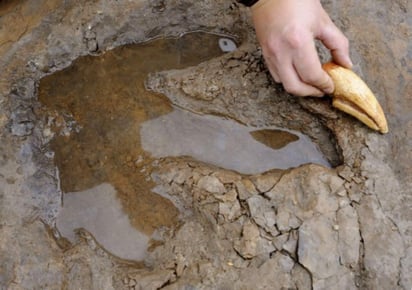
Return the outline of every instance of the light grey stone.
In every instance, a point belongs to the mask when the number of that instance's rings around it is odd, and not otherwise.
[[[364,265],[369,274],[367,284],[373,289],[397,289],[401,258],[404,257],[405,251],[403,241],[399,233],[394,225],[384,214],[377,200],[376,196],[364,196],[357,211],[359,216],[360,226],[365,249],[364,258]]]
[[[289,235],[289,233],[284,233],[280,235],[275,237],[273,241],[274,244],[277,250],[278,249],[280,252],[283,248],[284,244],[288,241]]]
[[[360,247],[360,234],[359,230],[358,217],[356,212],[354,208],[350,206],[346,206],[346,207],[339,209],[337,213],[337,222],[339,226],[338,232],[339,234],[339,239],[338,246],[341,264],[348,266],[353,267],[358,264]]]
[[[173,181],[177,183],[178,184],[182,184],[186,182],[191,176],[192,174],[192,170],[189,168],[182,168],[184,169],[180,169],[174,177]]]
[[[243,227],[242,233],[242,237],[239,241],[235,242],[234,246],[237,252],[243,257],[247,259],[249,259],[255,257],[258,253],[258,241],[260,238],[259,232],[259,228],[253,223],[249,222],[246,222]]]
[[[239,198],[239,199],[244,200],[245,200],[254,195],[258,194],[258,192],[255,187],[253,183],[248,179],[243,179],[239,181],[237,181],[235,182],[236,188],[238,192]]]
[[[401,285],[404,289],[408,289],[411,288],[412,290],[412,275],[409,274],[412,273],[412,246],[411,246],[406,250],[406,254],[401,260],[401,278],[400,283],[401,281]]]
[[[290,228],[295,229],[299,228],[302,223],[302,221],[294,215],[292,214],[289,219],[289,223],[288,223]]]
[[[289,224],[289,220],[291,216],[290,212],[281,206],[278,210],[276,217],[276,222],[278,229],[282,232],[288,232],[291,228]]]
[[[312,280],[311,276],[308,271],[298,264],[297,265],[296,263],[291,272],[292,274],[292,279],[294,282],[298,290],[312,290]]]
[[[317,216],[303,222],[302,226],[299,229],[299,234],[298,257],[299,261],[305,268],[309,270],[312,276],[318,279],[325,279],[338,273],[340,267],[338,251],[338,238],[337,233],[332,229],[333,221],[324,216]]]
[[[329,187],[330,191],[332,194],[336,194],[339,196],[344,196],[346,195],[346,191],[344,187],[345,180],[341,178],[338,176],[330,175],[326,183]]]
[[[251,216],[256,223],[274,236],[278,235],[278,231],[275,226],[276,220],[276,215],[268,200],[259,195],[255,195],[246,200],[250,211]]]
[[[359,288],[357,287],[356,287],[354,274],[346,269],[342,267],[339,272],[339,274],[338,274],[326,279],[317,279],[315,278],[313,282],[313,290],[324,290],[335,289],[354,290]],[[383,288],[375,288],[378,289],[385,289]]]
[[[201,177],[197,183],[197,185],[200,189],[213,193],[223,194],[226,190],[224,186],[217,177],[206,175],[208,176],[205,176]]]
[[[260,193],[264,193],[270,190],[279,180],[281,176],[280,171],[279,172],[273,171],[275,172],[270,172],[255,176],[252,180],[255,185],[257,189]]]
[[[246,269],[242,276],[241,275],[242,279],[234,285],[233,289],[271,289],[275,290],[288,289],[294,289],[295,286],[291,273],[295,263],[291,258],[283,254],[276,252],[274,255],[259,267],[254,269]]]
[[[296,252],[298,240],[298,232],[296,231],[291,231],[289,235],[288,240],[283,244],[282,249],[289,253],[294,259],[296,256]]]
[[[236,199],[234,202],[225,202],[219,203],[219,214],[220,214],[224,217],[226,221],[233,221],[237,219],[241,214],[241,208],[239,203]]]
[[[232,189],[222,194],[215,194],[214,197],[218,200],[224,202],[233,202],[237,201],[237,194],[236,190]]]

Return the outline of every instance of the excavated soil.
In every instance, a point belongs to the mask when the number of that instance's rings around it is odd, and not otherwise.
[[[387,116],[390,132],[384,136],[372,131],[354,119],[332,108],[329,99],[295,98],[271,80],[256,42],[248,10],[229,0],[207,1],[91,1],[0,1],[0,289],[412,289],[412,87],[412,3],[405,0],[387,1],[323,1],[324,7],[350,40],[354,69],[375,92]],[[328,53],[319,46],[321,60],[329,59]],[[230,51],[220,51],[218,43],[231,47]]]

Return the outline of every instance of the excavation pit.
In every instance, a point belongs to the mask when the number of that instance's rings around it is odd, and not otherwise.
[[[153,192],[155,185],[150,175],[153,170],[153,164],[158,158],[187,156],[199,161],[243,174],[258,174],[273,169],[287,169],[310,163],[315,163],[330,167],[329,163],[311,139],[300,132],[270,127],[257,129],[220,116],[200,115],[176,107],[164,96],[145,90],[144,83],[148,74],[163,70],[185,68],[219,56],[228,51],[227,46],[234,48],[234,41],[229,38],[209,33],[196,32],[186,34],[178,38],[161,38],[141,44],[118,47],[99,56],[88,56],[78,59],[69,67],[42,79],[39,88],[39,100],[44,106],[47,122],[50,127],[50,133],[47,128],[44,133],[53,136],[50,143],[58,170],[63,197],[63,208],[57,218],[57,228],[65,238],[75,243],[74,229],[81,228],[88,230],[104,248],[116,256],[130,260],[143,260],[149,238],[162,228],[177,227],[179,212],[170,200]],[[138,240],[127,237],[128,232]]]

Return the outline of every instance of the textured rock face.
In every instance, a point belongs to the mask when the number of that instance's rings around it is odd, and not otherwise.
[[[82,5],[71,1],[46,3],[27,0],[18,4],[14,1],[0,2],[0,147],[0,289],[342,289],[412,289],[412,170],[411,71],[412,1],[362,1],[353,5],[352,1],[324,1],[325,7],[350,40],[355,68],[376,94],[387,115],[391,133],[383,137],[372,132],[351,118],[333,110],[325,100],[295,99],[270,80],[257,47],[247,10],[229,1],[99,1]],[[122,44],[142,41],[161,35],[176,35],[189,30],[205,30],[236,35],[243,41],[237,51],[186,69],[157,72],[147,77],[146,88],[166,95],[176,106],[195,112],[223,116],[254,127],[277,126],[301,131],[317,142],[322,152],[334,168],[310,164],[287,170],[275,170],[253,175],[243,175],[186,158],[166,158],[159,160],[151,175],[160,192],[167,193],[182,210],[181,226],[160,232],[161,244],[154,247],[142,264],[121,260],[107,253],[87,231],[79,230],[74,244],[60,237],[54,226],[56,216],[61,206],[61,192],[52,152],[48,146],[51,136],[47,121],[39,118],[36,90],[39,79],[48,74],[64,68],[80,55],[98,53]],[[22,22],[11,21],[18,16]]]

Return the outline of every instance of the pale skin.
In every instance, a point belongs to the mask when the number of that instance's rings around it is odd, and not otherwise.
[[[334,86],[330,77],[322,68],[315,46],[315,39],[320,40],[330,51],[334,62],[350,69],[352,65],[349,55],[349,44],[347,39],[341,31],[337,28],[321,5],[320,0],[260,0],[251,7],[257,37],[262,49],[266,64],[275,82],[282,83],[286,91],[297,96],[322,96],[333,92]]]

